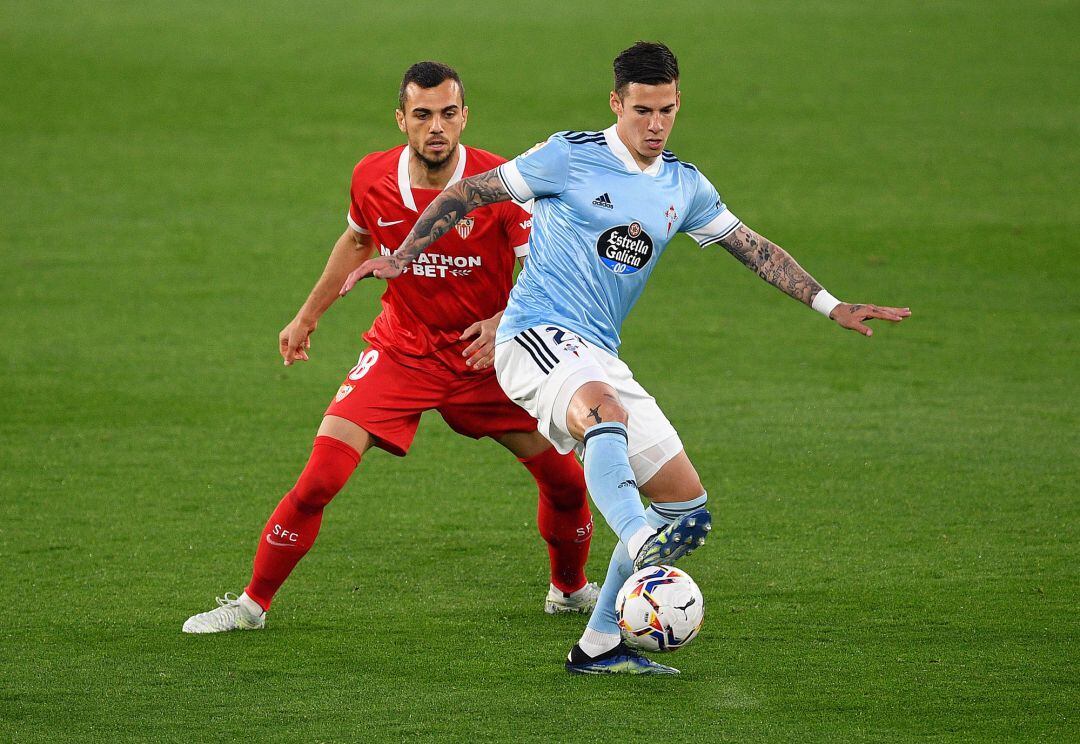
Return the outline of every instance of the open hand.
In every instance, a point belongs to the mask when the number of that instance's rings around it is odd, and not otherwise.
[[[853,330],[868,337],[873,335],[872,329],[865,325],[864,321],[871,319],[882,319],[897,323],[910,316],[911,312],[909,308],[902,308],[879,306],[868,304],[855,304],[841,303],[834,308],[829,317],[845,328]]]
[[[496,332],[502,312],[491,318],[473,323],[460,335],[460,340],[466,340],[475,336],[475,340],[461,353],[466,357],[466,365],[478,370],[485,369],[493,365]]]

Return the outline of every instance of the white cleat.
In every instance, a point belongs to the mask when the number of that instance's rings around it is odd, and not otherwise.
[[[217,633],[235,630],[255,630],[265,628],[265,614],[258,605],[244,594],[239,597],[231,593],[227,593],[223,596],[216,599],[219,606],[209,611],[197,614],[187,619],[182,628],[184,633],[199,634]]]
[[[551,615],[563,613],[589,613],[595,608],[600,591],[597,582],[589,582],[582,588],[568,595],[551,584],[544,605],[544,612]]]

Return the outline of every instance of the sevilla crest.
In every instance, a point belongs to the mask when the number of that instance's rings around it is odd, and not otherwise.
[[[455,229],[461,238],[464,239],[468,237],[474,225],[474,218],[466,217],[456,222]]]

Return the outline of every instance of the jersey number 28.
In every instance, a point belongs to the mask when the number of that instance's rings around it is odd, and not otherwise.
[[[356,365],[350,371],[348,375],[348,379],[353,380],[358,380],[365,376],[367,373],[377,361],[379,357],[379,353],[377,349],[370,349],[360,355]]]

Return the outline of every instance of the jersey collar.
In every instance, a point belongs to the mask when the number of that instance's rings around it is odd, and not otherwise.
[[[613,154],[622,162],[629,172],[636,174],[646,174],[654,177],[659,174],[663,164],[663,157],[658,157],[645,170],[640,167],[618,135],[615,124],[603,131],[607,145]]]
[[[410,147],[406,145],[403,149],[399,157],[397,176],[399,189],[404,206],[415,212],[418,210],[413,197],[409,174]],[[459,143],[457,150],[458,162],[455,171],[444,189],[457,183],[462,178],[466,165],[466,148]]]

